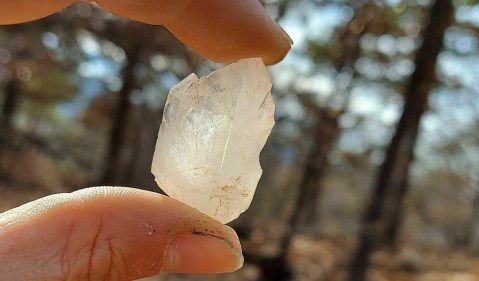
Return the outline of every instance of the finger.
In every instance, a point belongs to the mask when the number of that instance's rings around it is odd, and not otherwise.
[[[33,275],[35,280],[131,280],[154,275],[162,271],[193,273],[209,273],[228,272],[238,269],[242,264],[241,246],[234,231],[230,228],[173,199],[155,193],[122,187],[96,187],[68,194],[60,194],[46,197],[0,214],[0,275],[10,280],[30,280]]]
[[[71,0],[37,0],[33,1],[29,0],[0,0],[0,24],[13,24],[31,21],[39,19],[45,17],[54,13],[72,4],[77,1]]]
[[[168,0],[98,0],[97,4],[117,14],[139,21],[151,24],[163,24],[180,40],[197,52],[215,61],[222,62],[231,62],[250,57],[260,57],[268,64],[272,64],[281,60],[291,48],[292,41],[283,29],[274,22],[257,0],[209,0],[197,1],[191,0],[177,1],[173,4]]]

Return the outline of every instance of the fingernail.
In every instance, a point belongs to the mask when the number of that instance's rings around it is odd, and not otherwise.
[[[289,35],[284,29],[282,26],[277,23],[277,25],[282,33],[289,43],[291,45],[295,44],[294,43],[292,39]]]
[[[188,273],[222,273],[234,271],[242,267],[244,259],[241,253],[241,249],[236,248],[239,246],[238,241],[229,241],[224,238],[203,233],[185,234],[179,236],[170,242],[164,253],[164,264],[163,271],[167,272]]]

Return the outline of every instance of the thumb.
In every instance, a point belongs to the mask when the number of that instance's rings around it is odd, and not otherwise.
[[[132,280],[155,275],[162,271],[190,273],[216,273],[233,271],[241,267],[243,259],[238,238],[232,229],[171,198],[154,193],[131,188],[119,187],[95,187],[67,194],[59,194],[45,197],[0,214],[0,276],[9,277],[8,280],[27,280],[33,278],[37,280]]]

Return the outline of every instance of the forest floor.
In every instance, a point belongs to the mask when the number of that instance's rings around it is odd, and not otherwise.
[[[373,258],[373,266],[369,273],[369,281],[479,281],[479,256],[468,252],[467,250],[457,251],[435,248],[428,248],[405,244],[396,251],[384,250],[376,252]],[[331,281],[344,280],[349,256],[354,246],[354,237],[330,237],[322,235],[296,235],[288,259],[293,269],[294,281],[319,280]],[[3,182],[0,186],[0,211],[6,210],[35,199],[59,191],[35,188],[35,186],[23,187],[7,185]],[[144,279],[144,281],[174,280],[225,280],[258,280],[261,272],[256,265],[246,260],[244,267],[236,273],[216,275],[217,276],[205,275],[163,274],[158,276]],[[274,244],[273,239],[269,239],[257,230],[250,238],[242,241],[244,250],[250,252],[265,255],[274,252]]]

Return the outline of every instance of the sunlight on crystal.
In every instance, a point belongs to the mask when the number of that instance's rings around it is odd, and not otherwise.
[[[269,75],[261,59],[247,59],[227,66],[199,79],[194,73],[190,75],[171,90],[166,104],[162,123],[159,133],[152,165],[152,171],[159,186],[169,195],[224,223],[229,222],[237,217],[249,207],[262,172],[259,160],[259,155],[274,125],[274,103],[270,92],[272,84]]]

